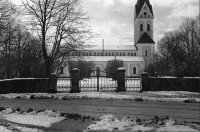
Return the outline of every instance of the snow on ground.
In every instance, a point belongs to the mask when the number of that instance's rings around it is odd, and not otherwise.
[[[9,126],[8,128],[3,126],[0,126],[0,132],[19,132],[17,131],[22,132],[44,132],[41,130],[32,128],[22,127],[14,125]]]
[[[89,126],[88,127],[86,131],[87,132],[94,130],[92,131],[167,131],[184,131],[188,132],[189,131],[198,132],[198,130],[193,129],[188,126],[183,125],[179,125],[174,119],[167,117],[163,118],[155,117],[154,119],[147,121],[142,121],[142,120],[138,118],[128,117],[124,117],[120,119],[116,117],[113,115],[103,115],[105,116],[101,116],[98,121],[97,121],[93,124]]]
[[[13,109],[12,108],[8,108],[10,109],[2,110],[0,113],[0,118],[5,119],[9,121],[15,122],[23,124],[36,125],[36,126],[49,127],[53,124],[57,122],[59,122],[65,119],[65,118],[60,116],[60,114],[51,110],[47,110],[39,112],[35,111],[34,110],[29,112],[13,111]]]
[[[189,92],[185,91],[158,91],[154,92],[150,91],[149,92],[145,92],[141,93],[137,92],[122,92],[118,93],[114,92],[91,92],[71,93],[58,93],[54,94],[42,93],[35,93],[15,94],[2,94],[0,95],[0,99],[6,98],[7,99],[67,99],[92,99],[113,99],[132,100],[136,100],[140,99],[144,101],[153,101],[172,102],[186,102],[199,103],[200,101],[200,93]]]

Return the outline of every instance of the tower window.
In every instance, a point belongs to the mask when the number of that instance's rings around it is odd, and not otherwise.
[[[147,58],[148,54],[148,51],[146,49],[145,51],[145,55]]]
[[[150,31],[150,24],[147,24],[147,31]]]
[[[140,24],[140,31],[143,31],[143,24]]]
[[[143,12],[143,15],[146,16],[147,14],[147,12]]]
[[[137,74],[136,67],[133,67],[133,74]]]

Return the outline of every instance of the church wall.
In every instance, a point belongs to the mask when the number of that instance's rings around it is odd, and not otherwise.
[[[144,56],[145,55],[145,51],[147,48],[148,52],[148,56],[150,56],[151,54],[151,56],[155,54],[155,44],[139,44],[137,45],[138,49],[138,56]]]
[[[126,71],[125,75],[128,76],[140,76],[140,72],[141,74],[140,70],[142,65],[141,63],[143,62],[124,62],[124,67],[126,70]],[[94,62],[96,66],[95,67],[95,71],[98,66],[100,68],[100,70],[105,71],[106,66],[107,62],[103,62],[97,61],[98,62]],[[63,74],[59,75],[62,76],[66,76],[64,77],[68,76],[69,78],[70,74],[70,70],[69,72],[68,66],[66,66],[63,71]],[[133,67],[136,67],[137,71],[136,73],[138,74],[133,74]]]
[[[125,51],[121,50],[105,50],[104,52],[104,56],[136,56],[138,55],[138,51],[134,51],[130,50],[131,51],[123,50]],[[79,55],[82,56],[103,56],[103,51],[101,50],[97,50],[93,51],[88,51],[80,52]],[[74,53],[69,54],[72,56],[76,54]]]

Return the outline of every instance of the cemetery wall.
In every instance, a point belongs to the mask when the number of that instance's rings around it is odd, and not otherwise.
[[[47,92],[48,85],[49,81],[49,79],[8,79],[4,80],[1,80],[0,83],[0,94],[13,93],[32,93]]]
[[[149,77],[148,80],[148,86],[147,90],[144,91],[183,91],[196,92],[200,92],[200,80],[199,76],[198,78],[180,78],[170,77],[172,78],[168,77],[164,78],[163,76],[163,78],[155,77]]]

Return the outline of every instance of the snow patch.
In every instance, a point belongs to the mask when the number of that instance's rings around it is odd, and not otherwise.
[[[13,131],[6,128],[7,127],[0,126],[0,132],[13,132]]]
[[[179,125],[174,125],[176,126],[171,126],[161,127],[156,130],[158,132],[164,131],[165,132],[172,132],[170,131],[177,132],[198,132],[198,130],[195,130],[187,126]]]
[[[139,119],[140,118],[135,118],[128,116],[129,117],[124,117],[120,119],[116,117],[113,115],[104,115],[100,117],[98,121],[97,121],[93,124],[89,126],[88,127],[86,131],[86,132],[93,131],[192,131],[197,132],[197,130],[195,130],[189,127],[190,126],[179,125],[174,119],[167,117],[164,118],[154,117],[154,119],[148,120],[147,121]]]
[[[42,132],[44,131],[34,128],[29,128],[15,125],[11,124],[6,124],[6,127],[2,126],[0,126],[0,132],[19,132],[17,131],[22,132]]]
[[[104,115],[99,118],[100,120],[101,121],[96,121],[95,124],[90,125],[87,129],[88,130],[104,130],[111,131],[115,130],[119,131],[130,130],[128,131],[132,130],[134,131],[145,130],[145,131],[153,129],[153,127],[146,127],[142,125],[138,125],[137,122],[137,118],[125,117],[121,119],[119,119],[112,115]]]
[[[18,112],[12,113],[11,107],[10,109],[5,109],[7,110],[2,111],[1,116],[3,118],[10,121],[19,123],[24,124],[36,125],[37,126],[49,127],[53,124],[57,122],[59,122],[65,119],[65,117],[61,117],[59,114],[59,113],[54,112],[51,110],[46,110],[43,112],[38,112],[38,113],[35,111],[29,112],[31,113],[25,113],[27,112],[22,113],[22,114]]]

